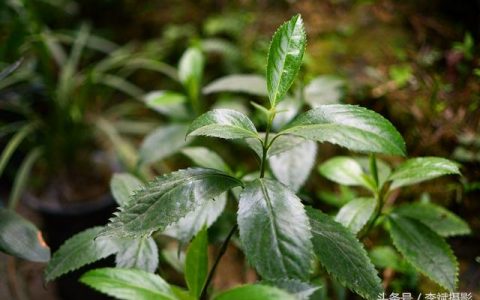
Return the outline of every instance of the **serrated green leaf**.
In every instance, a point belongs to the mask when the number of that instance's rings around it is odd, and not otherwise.
[[[267,84],[267,88],[271,107],[275,107],[277,103],[281,101],[294,81],[302,64],[302,60],[306,45],[306,36],[302,19],[300,15],[296,15],[290,20],[283,24],[276,32],[273,37],[270,45],[267,63],[267,70],[266,74]]]
[[[328,160],[320,165],[318,169],[321,175],[332,181],[343,185],[352,186],[363,186],[372,189],[371,184],[367,181],[364,173],[360,164],[355,160],[349,157],[342,156],[338,156]]]
[[[200,93],[201,81],[202,81],[204,65],[204,58],[202,52],[197,48],[192,47],[192,48],[187,49],[180,59],[178,70],[178,75],[180,80],[186,89],[190,99],[197,99]]]
[[[443,207],[430,203],[412,203],[399,206],[400,207],[395,208],[394,212],[406,217],[409,217],[418,220],[441,236],[445,237],[470,234],[471,231],[467,223],[459,217]]]
[[[335,104],[339,103],[344,96],[345,92],[345,82],[341,79],[334,76],[325,75],[323,76],[319,76],[310,81],[306,87],[305,86],[304,95],[305,101],[313,108],[326,104]]]
[[[204,226],[210,227],[218,218],[222,213],[225,207],[227,200],[227,193],[223,193],[214,199],[208,200],[193,211],[188,214],[177,222],[167,227],[167,228],[163,233],[180,241],[181,245],[187,244],[201,229]]]
[[[109,268],[102,268],[89,271],[80,277],[81,282],[101,292],[118,299],[127,300],[176,300],[177,298],[168,284],[160,276],[139,270],[131,269]]]
[[[143,98],[147,106],[152,109],[162,114],[172,118],[180,119],[184,119],[188,118],[190,114],[186,106],[187,100],[186,96],[182,94],[170,91],[154,91],[145,95]]]
[[[236,111],[228,109],[215,109],[200,116],[192,122],[188,130],[187,135],[192,136],[209,136],[228,139],[258,138],[257,130],[251,120],[245,115]]]
[[[113,196],[117,203],[121,206],[126,204],[129,200],[134,191],[142,187],[143,187],[143,183],[139,179],[132,175],[127,173],[117,173],[112,176],[110,183],[110,188]]]
[[[372,216],[375,210],[376,202],[374,198],[360,198],[351,201],[342,207],[336,215],[335,220],[349,229],[355,234],[359,232]]]
[[[277,181],[269,179],[258,179],[246,184],[245,188],[240,195],[238,215],[238,221],[240,236],[244,251],[249,261],[264,279],[289,278],[307,279],[311,269],[312,255],[312,248],[308,220],[300,199],[286,187]]]
[[[31,223],[13,211],[2,208],[0,208],[0,250],[10,255],[31,261],[40,262],[47,262],[50,258],[50,250],[43,240],[42,233]]]
[[[389,221],[389,232],[395,246],[398,249],[405,259],[425,275],[443,287],[451,291],[455,290],[457,281],[458,271],[458,264],[448,244],[438,235],[428,227],[419,221],[396,214],[391,214],[388,219]]]
[[[296,118],[279,133],[284,134],[294,134],[305,138],[322,142],[329,142],[355,151],[364,152],[371,152],[395,155],[405,155],[405,144],[402,137],[391,123],[380,115],[372,111],[362,107],[353,105],[339,105],[323,105],[302,114]]]
[[[298,300],[309,300],[311,295],[318,290],[321,286],[315,286],[309,283],[303,282],[299,280],[293,279],[278,279],[276,280],[261,281],[263,285],[264,284],[274,286],[286,291],[294,296]]]
[[[188,248],[186,256],[185,267],[185,277],[187,285],[192,296],[197,299],[199,298],[205,284],[207,278],[208,270],[208,239],[207,230],[205,226],[203,229],[199,231],[197,235],[191,243]]]
[[[106,238],[96,238],[100,232],[105,228],[102,227],[93,227],[77,234],[67,240],[53,255],[45,270],[45,278],[47,282],[52,280],[62,275],[75,270],[83,266],[94,262],[98,260],[109,256],[118,251],[117,245],[111,242],[111,240]]]
[[[147,236],[156,231],[163,231],[168,226],[177,222],[202,205],[207,201],[216,197],[233,187],[242,185],[241,181],[222,172],[214,169],[194,168],[190,168],[177,171],[157,178],[149,183],[142,189],[136,192],[131,198],[132,200],[125,206],[121,208],[107,226],[107,230],[101,235],[110,236]]]
[[[317,147],[315,142],[307,140],[286,151],[270,157],[269,160],[269,164],[273,174],[279,181],[289,187],[294,191],[298,191],[307,179],[316,161]]]
[[[223,92],[236,92],[245,93],[258,96],[267,96],[268,94],[266,88],[266,79],[262,76],[250,74],[236,74],[219,78],[209,84],[203,88],[203,94],[209,94]]]
[[[278,288],[259,284],[252,285],[247,285],[235,288],[222,293],[215,297],[214,300],[272,300],[296,300],[295,296],[292,295]]]
[[[389,178],[392,182],[391,189],[397,188],[402,186],[411,185],[445,175],[454,174],[460,174],[459,165],[456,163],[447,159],[438,157],[419,157],[417,158],[409,159],[403,163],[391,174]]]
[[[182,149],[182,153],[192,160],[195,164],[201,167],[207,168],[211,168],[223,171],[227,173],[232,173],[231,169],[228,166],[222,158],[215,152],[207,148],[203,147],[189,147]]]
[[[116,255],[116,266],[120,268],[131,268],[140,269],[152,273],[156,270],[158,266],[159,260],[158,248],[153,238],[149,237],[144,237],[135,239],[123,238],[118,251]]]
[[[376,299],[379,294],[383,292],[381,281],[363,246],[349,230],[326,215],[315,209],[307,208],[307,214],[310,220],[314,251],[321,263],[330,274],[347,287],[367,299]]]
[[[141,164],[149,164],[163,159],[179,151],[183,147],[189,143],[184,139],[187,132],[188,126],[184,124],[173,124],[158,128],[149,134],[147,136],[142,143],[140,149],[140,160]]]

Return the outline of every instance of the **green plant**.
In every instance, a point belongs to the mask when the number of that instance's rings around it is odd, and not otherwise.
[[[130,175],[117,175],[112,181],[112,189],[120,207],[107,226],[90,229],[71,238],[54,255],[46,270],[47,281],[86,264],[116,253],[117,266],[125,265],[151,271],[156,269],[158,263],[155,243],[151,242],[155,234],[162,234],[174,227],[180,230],[188,230],[188,237],[196,236],[190,244],[186,260],[185,275],[188,292],[168,284],[158,276],[136,271],[117,269],[103,269],[91,271],[82,277],[82,281],[101,291],[122,299],[150,299],[153,292],[166,299],[206,299],[215,270],[227,246],[238,230],[241,247],[251,266],[255,268],[263,284],[277,286],[285,292],[261,286],[239,288],[220,295],[219,299],[307,299],[318,287],[317,281],[320,265],[336,280],[364,298],[376,299],[383,290],[380,279],[363,246],[352,231],[314,207],[305,207],[296,192],[304,182],[280,183],[282,172],[269,172],[269,159],[305,142],[329,142],[357,152],[372,153],[372,177],[360,176],[362,182],[375,191],[383,181],[373,155],[377,153],[405,156],[404,140],[391,123],[375,112],[358,106],[336,104],[319,106],[299,115],[275,132],[274,125],[281,104],[294,81],[300,68],[306,44],[306,37],[301,17],[297,15],[278,29],[271,42],[267,63],[266,82],[269,107],[254,104],[264,117],[265,132],[259,132],[253,122],[244,114],[230,109],[216,109],[198,116],[189,126],[187,135],[215,137],[230,140],[244,140],[258,156],[260,164],[256,172],[237,179],[219,156],[207,150],[197,151],[194,161],[203,167],[184,169],[161,176],[145,184]],[[212,221],[199,216],[217,207],[219,197],[228,197],[230,190],[238,199],[237,222],[231,229],[209,271],[206,260],[206,229]],[[394,219],[401,235],[403,226],[424,231],[426,227],[401,217]],[[288,171],[307,173],[302,168],[304,156],[298,155]],[[453,290],[457,274],[448,272],[440,283]],[[448,259],[431,267],[450,268],[452,255],[438,251],[438,257]],[[401,183],[419,181],[415,174],[398,173],[396,180]],[[429,233],[428,240],[439,244],[443,250],[446,244]],[[142,295],[137,285],[127,286],[129,282],[138,283],[146,294]]]

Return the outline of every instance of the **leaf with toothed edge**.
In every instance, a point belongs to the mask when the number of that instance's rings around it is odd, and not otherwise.
[[[202,205],[207,201],[216,197],[234,187],[243,185],[241,181],[223,172],[214,169],[196,168],[190,168],[177,171],[157,178],[146,185],[146,187],[138,191],[132,195],[131,200],[126,206],[120,208],[102,233],[101,236],[133,236],[137,237],[150,235],[156,231],[163,231],[168,226],[177,222]]]
[[[136,190],[142,187],[143,183],[139,179],[132,175],[127,173],[117,173],[112,176],[110,183],[111,192],[113,196],[116,201],[120,206],[125,205],[129,200],[132,193]]]
[[[447,290],[452,291],[456,289],[458,278],[458,263],[452,251],[446,241],[421,222],[414,219],[395,214],[390,214],[388,218],[389,227],[388,230],[392,239],[393,243],[407,261],[422,273]]]
[[[279,134],[291,134],[300,136],[304,138],[321,142],[329,142],[349,149],[354,151],[379,153],[404,156],[406,152],[405,147],[405,143],[402,137],[391,123],[383,117],[375,112],[359,106],[351,105],[342,105],[323,105],[302,114],[297,117],[290,123],[281,130]]]
[[[383,291],[380,279],[363,246],[352,233],[346,228],[318,210],[306,207],[306,211],[310,220],[312,236],[312,242],[314,251],[318,259],[328,272],[344,285],[366,299],[370,299],[375,300]]]
[[[262,277],[266,279],[288,278],[307,279],[311,269],[313,258],[309,223],[300,199],[284,185],[275,180],[262,178],[251,182],[247,183],[239,198],[239,206],[237,218],[240,234],[240,238],[245,253],[249,261]]]
[[[257,130],[251,120],[244,114],[234,110],[228,109],[214,109],[200,116],[192,122],[187,132],[187,136],[208,136],[226,139],[258,138]]]
[[[291,19],[278,28],[273,37],[270,46],[267,61],[267,70],[266,75],[269,98],[271,107],[275,107],[277,103],[281,101],[294,81],[302,64],[302,59],[305,51],[306,43],[306,36],[303,21],[300,15],[296,15]]]

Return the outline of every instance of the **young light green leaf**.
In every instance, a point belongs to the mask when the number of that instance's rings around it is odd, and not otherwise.
[[[360,164],[355,160],[351,158],[343,156],[338,156],[328,160],[319,166],[319,171],[323,176],[332,181],[343,185],[352,186],[363,186],[370,189],[372,188],[371,184],[368,182]]]
[[[140,148],[140,164],[147,164],[155,162],[167,157],[177,152],[188,143],[185,139],[185,135],[187,132],[188,126],[183,124],[172,124],[157,129],[150,133],[144,140]]]
[[[204,58],[202,52],[197,48],[191,48],[187,49],[180,59],[178,70],[178,75],[180,80],[184,86],[188,93],[190,99],[197,99],[199,95],[200,91],[201,83],[203,75],[204,63]]]
[[[365,250],[362,245],[348,229],[336,222],[330,217],[315,209],[307,208],[307,214],[310,220],[314,251],[317,257],[328,272],[344,285],[366,299],[377,299],[378,295],[383,291],[380,279]]]
[[[372,216],[375,210],[376,202],[374,198],[360,198],[353,200],[348,203],[340,209],[335,218],[335,220],[343,225],[349,229],[355,234],[359,232]]]
[[[206,86],[203,90],[203,94],[209,94],[223,92],[236,92],[245,93],[257,96],[267,96],[266,83],[265,78],[262,76],[250,74],[237,74],[233,75],[230,75],[217,79]]]
[[[384,185],[391,173],[391,169],[389,165],[383,161],[379,159],[376,159],[377,173],[379,182],[378,185],[380,188]],[[364,172],[365,173],[370,175],[366,178],[368,182],[372,181],[370,182],[374,183],[374,181],[371,175],[370,166],[371,168],[369,157],[353,157],[354,160],[359,164],[360,164]]]
[[[425,275],[443,287],[450,291],[456,290],[458,271],[458,263],[449,246],[444,240],[428,227],[422,223],[416,220],[396,214],[391,214],[388,219],[389,221],[389,232],[395,246],[409,263],[410,263]]]
[[[159,261],[158,252],[158,248],[153,238],[149,237],[143,237],[141,238],[133,239],[125,238],[121,239],[121,246],[118,251],[116,255],[116,266],[120,268],[131,268],[140,269],[149,272],[153,273],[157,269]]]
[[[322,142],[329,142],[355,151],[364,152],[371,152],[395,155],[405,155],[405,144],[402,137],[391,123],[380,115],[372,111],[365,108],[353,105],[339,105],[323,105],[302,114],[295,119],[280,132],[282,134],[294,134],[305,138]]]
[[[100,238],[96,239],[97,235],[105,228],[101,227],[93,227],[75,235],[66,241],[53,255],[45,271],[45,278],[47,282],[52,280],[62,275],[77,269],[83,266],[94,262],[98,260],[109,256],[118,251],[117,245],[113,243],[108,239]]]
[[[392,182],[391,187],[392,189],[407,185],[411,185],[445,175],[454,174],[460,175],[459,165],[456,163],[447,159],[438,157],[420,157],[407,160],[394,171],[389,178]]]
[[[210,227],[218,218],[222,213],[225,207],[227,200],[227,193],[223,193],[214,199],[210,199],[193,211],[188,214],[177,222],[167,227],[163,234],[173,237],[180,241],[181,245],[186,245],[201,229],[204,226]]]
[[[222,172],[214,169],[191,168],[177,171],[157,178],[146,185],[146,187],[136,192],[126,206],[121,207],[102,234],[106,236],[147,236],[156,231],[164,231],[168,226],[177,222],[202,205],[207,201],[216,197],[233,187],[242,185],[241,181]]]
[[[272,300],[298,300],[294,296],[278,288],[265,285],[255,284],[253,285],[247,285],[235,288],[222,293],[215,297],[214,300]]]
[[[89,271],[80,277],[81,282],[101,292],[118,299],[127,300],[177,300],[177,298],[168,284],[160,276],[140,270],[131,269],[109,268],[102,268]]]
[[[31,223],[11,210],[0,208],[0,250],[10,255],[31,261],[40,262],[47,262],[50,258],[50,250],[43,240],[42,233]]]
[[[471,231],[467,223],[459,217],[441,206],[436,205],[432,203],[412,203],[399,206],[400,207],[395,208],[394,212],[403,216],[412,218],[418,220],[441,236],[445,237],[470,234]]]
[[[127,173],[117,173],[112,176],[110,183],[110,188],[113,196],[117,203],[121,206],[126,204],[129,200],[134,191],[142,187],[143,187],[143,183],[139,179],[132,175]]]
[[[321,287],[319,286],[315,286],[309,283],[303,282],[299,280],[293,279],[278,279],[276,280],[261,281],[263,285],[264,284],[274,286],[286,291],[294,296],[298,300],[309,300],[311,295]]]
[[[201,167],[217,169],[227,173],[232,173],[231,169],[228,166],[222,158],[215,152],[207,148],[203,147],[188,147],[181,150],[182,154],[186,155],[189,158],[197,165]]]
[[[304,94],[305,100],[309,105],[313,108],[326,104],[335,104],[339,103],[344,96],[345,92],[345,82],[337,77],[325,75],[314,78],[305,88]]]
[[[205,226],[203,229],[199,231],[197,235],[188,247],[185,264],[185,279],[191,295],[196,299],[200,297],[207,278],[208,270],[208,239],[207,230]]]
[[[251,120],[245,115],[236,111],[228,109],[215,109],[200,116],[192,122],[188,130],[187,135],[192,136],[209,136],[228,139],[258,138],[257,130]]]
[[[172,118],[181,119],[185,119],[189,117],[189,113],[186,105],[187,99],[185,95],[178,93],[170,91],[154,91],[147,94],[143,97],[145,102],[148,107],[162,114]]]
[[[270,46],[267,62],[267,69],[266,76],[268,93],[271,107],[275,107],[277,103],[281,101],[294,81],[302,64],[302,60],[306,45],[306,36],[302,19],[300,15],[296,15],[292,19],[285,23],[277,30],[272,39]]]
[[[315,142],[306,140],[302,143],[286,151],[269,158],[269,164],[273,174],[279,181],[287,186],[294,191],[298,191],[307,179],[315,163],[317,151],[317,146]]]
[[[269,179],[258,179],[248,183],[240,195],[238,215],[238,221],[240,236],[244,251],[249,261],[263,278],[267,279],[288,278],[307,279],[311,269],[312,255],[312,246],[310,240],[310,230],[307,217],[300,199],[286,187],[277,181]]]

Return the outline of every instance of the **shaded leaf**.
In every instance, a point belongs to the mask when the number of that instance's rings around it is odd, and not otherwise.
[[[176,300],[177,298],[168,284],[160,276],[139,270],[131,269],[109,268],[102,268],[89,271],[80,278],[81,282],[101,292],[118,299],[129,300]]]
[[[13,211],[2,208],[0,208],[0,250],[10,255],[31,261],[40,262],[47,262],[50,258],[50,250],[43,240],[42,233],[31,223]]]
[[[144,140],[140,148],[140,162],[143,164],[147,164],[155,162],[165,158],[179,151],[183,147],[188,144],[185,138],[187,132],[188,126],[183,124],[172,124],[157,129],[150,133]]]
[[[237,74],[233,75],[230,75],[217,79],[209,84],[203,88],[203,93],[207,94],[223,92],[238,92],[245,93],[258,96],[267,96],[268,94],[266,88],[266,82],[264,77],[259,75],[247,74]]]
[[[351,105],[323,105],[319,107],[302,114],[295,119],[280,132],[282,134],[294,134],[305,138],[322,142],[328,142],[342,146],[354,151],[365,152],[373,152],[396,155],[405,155],[405,145],[404,140],[392,124],[380,115],[374,112],[362,107]]]
[[[222,158],[215,152],[207,148],[203,147],[189,147],[182,149],[182,153],[192,160],[195,164],[201,167],[207,168],[211,168],[223,171],[224,172],[229,173],[233,172],[231,170]]]
[[[220,171],[212,169],[194,168],[189,168],[161,176],[147,184],[146,187],[138,191],[132,196],[132,200],[126,206],[122,207],[110,221],[103,235],[126,236],[147,236],[151,234],[155,231],[163,231],[168,226],[177,222],[202,205],[207,201],[216,197],[233,187],[243,185],[239,180]]]
[[[178,93],[170,91],[154,91],[147,94],[143,97],[145,102],[148,107],[164,115],[174,118],[181,119],[185,119],[189,117],[189,112],[186,105],[187,99],[185,95]]]
[[[283,185],[275,180],[267,179],[258,179],[246,184],[245,188],[240,195],[238,215],[238,221],[240,236],[244,251],[250,263],[264,279],[289,278],[307,279],[311,269],[312,255],[312,248],[308,220],[300,199]]]
[[[274,130],[278,130],[290,122],[298,113],[303,106],[302,102],[297,95],[291,97],[287,95],[284,100],[277,105],[276,109],[277,113],[276,113],[272,123],[272,127]]]
[[[126,204],[129,200],[134,191],[142,187],[143,187],[143,183],[139,179],[132,175],[128,173],[117,173],[112,176],[110,183],[110,188],[113,196],[117,203],[121,206]]]
[[[187,285],[192,296],[197,299],[199,298],[206,281],[208,272],[208,237],[206,227],[199,231],[197,235],[191,243],[188,248],[186,256],[185,267],[185,277]]]
[[[457,281],[458,271],[458,264],[448,244],[439,236],[433,231],[422,223],[414,219],[401,216],[397,214],[391,214],[388,219],[389,221],[389,232],[395,246],[398,249],[405,259],[425,275],[443,287],[451,291],[455,290]]]
[[[345,83],[343,80],[333,76],[325,75],[323,76],[319,76],[315,78],[305,87],[304,94],[305,101],[313,108],[326,104],[335,104],[339,103],[344,96],[345,91]]]
[[[383,292],[381,281],[363,246],[349,230],[326,215],[315,209],[307,208],[307,214],[310,220],[312,236],[312,242],[315,254],[327,271],[345,286],[367,299],[376,299],[379,294]]]
[[[124,238],[122,240],[121,246],[119,250],[116,255],[116,266],[120,268],[134,268],[143,270],[149,272],[153,273],[157,269],[159,261],[158,252],[158,248],[153,238],[149,237],[145,237],[143,238],[132,239]]]
[[[300,68],[306,45],[306,36],[302,19],[300,15],[296,15],[290,20],[283,24],[276,32],[273,37],[270,45],[267,63],[267,70],[266,75],[269,98],[271,107],[275,107],[277,103],[281,101],[294,81]]]
[[[340,223],[349,229],[355,234],[359,232],[372,216],[375,210],[376,202],[374,198],[360,198],[351,201],[342,207],[335,217],[335,221]]]
[[[204,58],[202,52],[197,48],[192,47],[186,50],[182,56],[179,63],[178,70],[178,75],[180,80],[184,86],[188,93],[190,99],[197,99],[200,92],[201,83],[203,74],[204,62]]]
[[[389,180],[392,180],[391,189],[403,186],[410,185],[445,175],[454,174],[460,174],[459,165],[456,163],[447,159],[438,157],[420,157],[407,160],[403,163],[390,175]]]
[[[236,111],[228,109],[215,109],[202,115],[193,121],[189,127],[187,135],[193,136],[197,136],[201,135],[205,136],[209,136],[227,139],[258,138],[258,134],[254,125],[246,115]]]
[[[446,237],[450,236],[471,234],[471,231],[467,223],[459,217],[443,207],[430,203],[412,203],[399,206],[400,207],[395,208],[394,212],[406,217],[409,217],[418,220],[441,236]]]
[[[275,286],[281,289],[286,291],[294,296],[298,300],[308,300],[312,294],[316,292],[321,286],[315,286],[309,283],[303,282],[299,280],[293,279],[278,279],[276,280],[262,281],[262,284],[270,285]]]
[[[255,284],[253,285],[247,285],[235,288],[222,293],[215,297],[214,300],[243,300],[247,299],[250,300],[297,300],[294,296],[278,288],[265,285]]]

